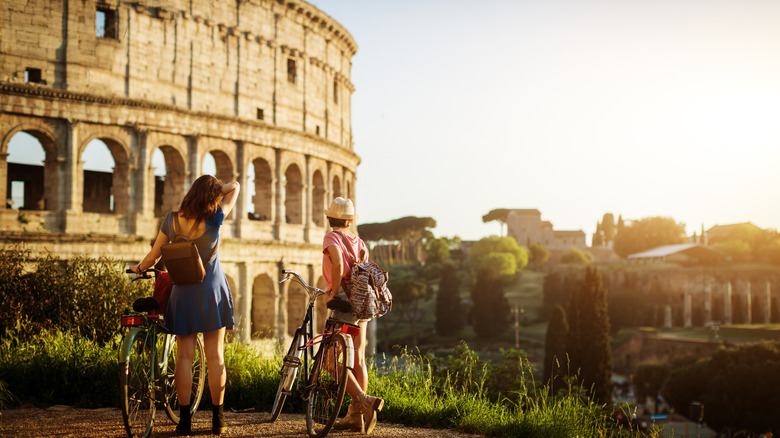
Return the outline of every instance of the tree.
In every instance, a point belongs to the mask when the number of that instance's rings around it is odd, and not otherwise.
[[[493,337],[503,334],[509,327],[509,304],[505,296],[503,278],[490,275],[486,270],[477,272],[477,280],[472,290],[471,295],[473,304],[471,316],[472,316],[472,325],[476,334],[481,337]]]
[[[652,319],[652,309],[645,295],[631,290],[610,290],[608,297],[608,310],[611,332],[612,334],[616,334],[622,328],[643,326],[645,325],[652,326],[654,321]]]
[[[412,335],[412,345],[417,345],[417,339],[416,324],[422,316],[419,306],[421,301],[430,299],[432,290],[428,286],[425,280],[425,274],[423,268],[420,264],[408,264],[406,265],[393,265],[388,268],[389,275],[388,284],[388,288],[393,292],[393,303],[394,309],[399,311],[402,318],[410,324]]]
[[[596,232],[593,237],[592,246],[608,246],[609,243],[613,241],[617,232],[617,226],[615,222],[614,215],[611,213],[605,213],[601,222],[597,224]]]
[[[585,272],[585,277],[579,288],[572,294],[569,304],[567,314],[569,325],[569,335],[566,343],[572,369],[579,370],[581,383],[585,389],[592,389],[594,397],[600,403],[611,403],[611,380],[612,366],[607,305],[607,292],[603,285],[600,272],[596,268],[588,266]]]
[[[535,268],[539,268],[549,260],[551,254],[549,249],[537,243],[532,243],[528,245],[529,259],[529,266]]]
[[[511,278],[528,263],[528,254],[525,248],[518,246],[514,238],[491,236],[482,239],[473,245],[468,256],[468,264],[475,273],[476,280],[471,293],[473,303],[472,314],[472,322],[475,332],[482,337],[489,337],[499,335],[509,328],[509,306],[504,293],[504,282]]]
[[[658,404],[658,399],[661,393],[663,386],[668,378],[670,370],[669,364],[660,362],[643,362],[638,365],[635,371],[633,379],[634,386],[638,403],[643,403],[649,397],[654,400],[654,410],[657,415],[659,413]]]
[[[454,264],[449,263],[442,266],[439,286],[436,299],[436,321],[435,325],[437,334],[441,336],[450,336],[457,335],[463,327],[463,313],[460,294],[460,286],[457,274],[458,271]]]
[[[568,264],[579,264],[586,265],[592,263],[594,257],[590,252],[581,250],[573,246],[570,251],[561,256],[561,263]]]
[[[384,264],[403,263],[422,261],[423,245],[423,239],[430,237],[432,233],[428,229],[436,226],[436,221],[429,217],[417,217],[409,216],[382,223],[374,223],[362,224],[358,226],[358,231],[362,239],[371,245],[372,259]]]
[[[423,247],[427,257],[426,259],[426,263],[437,264],[445,263],[449,260],[450,252],[450,240],[445,237],[436,238],[430,237],[424,240]]]
[[[672,367],[669,378],[664,388],[665,398],[675,410],[686,415],[691,402],[698,401],[704,405],[704,421],[710,427],[722,432],[726,428],[749,431],[756,435],[771,431],[775,434],[780,433],[780,387],[780,344],[765,341],[760,343],[740,345],[735,347],[718,350],[710,357]]]
[[[563,383],[563,379],[566,375],[568,371],[568,357],[566,353],[566,340],[568,336],[569,329],[566,317],[566,312],[562,306],[557,305],[554,309],[549,323],[547,329],[545,339],[545,356],[543,366],[543,383],[549,384],[552,395],[556,393]]]
[[[664,217],[650,217],[637,220],[621,226],[622,222],[622,216],[618,223],[618,230],[614,240],[614,249],[617,254],[624,258],[629,255],[664,245],[683,243],[685,240],[685,225],[682,223],[676,223],[672,218]]]
[[[483,223],[486,223],[495,220],[499,221],[501,225],[503,231],[503,227],[506,223],[509,213],[513,210],[509,209],[494,209],[487,214],[482,216]]]

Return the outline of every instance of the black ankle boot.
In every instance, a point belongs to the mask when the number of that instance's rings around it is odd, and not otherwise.
[[[180,405],[180,419],[176,429],[178,436],[186,436],[190,434],[191,430],[191,417],[190,406]]]
[[[212,434],[220,435],[227,430],[226,424],[224,418],[223,409],[223,405],[215,405],[211,407],[213,411],[212,424]]]

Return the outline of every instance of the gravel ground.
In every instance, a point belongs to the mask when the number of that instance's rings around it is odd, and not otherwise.
[[[0,415],[0,437],[29,438],[55,437],[100,438],[122,438],[127,436],[124,428],[121,411],[114,408],[92,409],[79,409],[66,406],[54,406],[44,409],[26,406],[17,409],[3,411]],[[228,431],[221,437],[246,437],[300,438],[308,437],[303,414],[282,414],[276,422],[269,423],[270,414],[266,412],[225,412]],[[429,437],[462,438],[474,438],[479,436],[447,430],[412,428],[379,422],[371,436],[376,438]],[[211,412],[200,411],[193,418],[193,432],[191,436],[198,437],[211,437]],[[158,411],[152,437],[176,437],[175,427],[163,412]],[[328,437],[361,437],[358,433],[331,431]]]

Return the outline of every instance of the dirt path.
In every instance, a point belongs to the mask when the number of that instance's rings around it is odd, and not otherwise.
[[[93,409],[78,409],[66,406],[54,406],[46,409],[27,407],[3,411],[0,415],[0,437],[17,438],[69,437],[84,438],[127,438],[124,428],[120,410],[115,408]],[[282,414],[275,423],[267,423],[270,416],[267,412],[248,412],[244,413],[226,412],[226,420],[230,429],[221,437],[234,437],[303,438],[307,437],[304,415],[292,414]],[[411,428],[393,424],[379,423],[371,436],[378,438],[409,438],[432,437],[455,438],[474,438],[478,436],[446,430]],[[211,424],[210,412],[198,412],[193,421],[193,437],[213,437],[210,432]],[[157,412],[153,437],[176,437],[175,426],[163,413]],[[361,434],[332,431],[328,437],[361,437]]]

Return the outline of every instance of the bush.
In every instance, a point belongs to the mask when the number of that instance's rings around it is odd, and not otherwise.
[[[72,332],[99,342],[109,342],[120,330],[120,315],[128,308],[136,298],[151,295],[152,287],[151,281],[130,282],[124,271],[124,263],[108,259],[96,260],[80,257],[68,262],[57,259],[50,254],[31,262],[29,252],[18,250],[0,251],[0,302],[5,303],[0,309],[0,337],[13,328],[15,338],[23,340],[31,339],[44,331]]]

